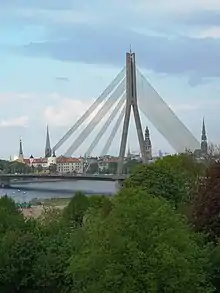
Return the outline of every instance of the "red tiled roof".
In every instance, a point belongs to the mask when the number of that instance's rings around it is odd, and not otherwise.
[[[74,158],[70,157],[71,158],[64,157],[60,156],[62,157],[58,157],[56,161],[58,163],[62,163],[60,164],[65,163],[80,163],[82,160],[78,158]]]

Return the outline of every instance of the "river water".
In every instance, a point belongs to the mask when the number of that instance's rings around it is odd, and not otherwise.
[[[77,191],[81,191],[88,195],[97,194],[112,195],[116,193],[116,187],[115,182],[103,181],[99,181],[78,180],[74,181],[64,181],[33,183],[23,183],[13,184],[11,188],[0,189],[0,195],[4,195],[6,194],[11,197],[17,202],[29,201],[35,198],[42,199],[49,198],[53,198],[72,197]]]

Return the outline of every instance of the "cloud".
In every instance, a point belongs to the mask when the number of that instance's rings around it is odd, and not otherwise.
[[[90,105],[92,103],[88,101],[84,102],[81,100],[65,98],[61,98],[55,106],[47,106],[44,112],[44,116],[47,123],[53,126],[71,126],[75,123],[78,118],[80,118]]]
[[[198,75],[196,75],[189,77],[188,82],[188,83],[191,87],[195,87],[199,85],[206,84],[209,82],[210,82],[210,80],[202,78],[202,77]]]
[[[180,21],[182,20],[189,25],[209,26],[219,26],[220,24],[220,3],[218,0],[218,9],[214,10],[215,9],[201,9],[201,6],[200,9],[192,12],[187,15],[184,16]]]
[[[31,42],[18,50],[26,55],[52,58],[63,61],[91,63],[104,63],[123,66],[124,60],[124,52],[128,49],[130,44],[138,54],[138,59],[143,67],[159,73],[176,74],[186,74],[190,77],[199,74],[200,80],[203,84],[202,78],[219,76],[220,70],[215,64],[220,54],[220,31],[219,24],[220,4],[219,0],[210,0],[208,4],[206,0],[187,0],[180,3],[173,0],[160,0],[154,1],[138,0],[134,2],[130,0],[113,1],[75,1],[65,0],[61,2],[57,0],[51,1],[17,1],[9,0],[0,2],[0,7],[6,16],[26,22],[26,24],[44,27],[45,35],[39,42]],[[114,12],[114,22],[111,21]]]
[[[56,77],[56,80],[62,82],[69,82],[69,78],[67,77]]]
[[[37,43],[31,43],[21,48],[23,53],[27,55],[44,56],[63,61],[82,62],[92,64],[100,64],[105,63],[119,66],[123,66],[125,51],[129,49],[129,44],[132,44],[132,48],[137,54],[137,61],[141,66],[158,73],[177,74],[186,74],[190,75],[197,74],[202,77],[213,77],[220,76],[220,67],[216,65],[216,60],[220,59],[220,39],[207,38],[203,39],[177,36],[172,38],[160,36],[152,36],[121,28],[110,27],[82,26],[68,26],[59,30],[56,31],[58,37],[62,33],[63,39],[56,38],[52,41],[48,41]]]
[[[5,127],[3,128],[10,127],[26,127],[28,123],[28,116],[19,116],[21,117],[12,118],[7,120],[5,119],[4,121],[4,119],[0,121],[0,126],[1,128]]]
[[[10,92],[8,93],[0,93],[0,103],[1,105],[9,103],[17,103],[18,101],[21,102],[24,100],[26,103],[26,100],[28,100],[32,98],[33,98],[33,94],[21,93]]]
[[[170,106],[173,110],[175,112],[193,111],[202,110],[205,112],[207,110],[211,110],[215,109],[220,106],[220,101],[215,99],[213,100],[205,101],[207,100],[196,100],[194,99],[189,102],[191,103],[177,103],[179,104],[174,103],[171,105]],[[193,114],[192,115],[193,117]]]

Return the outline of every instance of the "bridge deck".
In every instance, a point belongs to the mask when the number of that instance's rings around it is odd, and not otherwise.
[[[33,178],[40,179],[54,179],[73,180],[83,180],[102,181],[118,181],[124,180],[129,176],[127,175],[75,175],[67,174],[63,175],[57,174],[0,174],[0,179],[29,179]]]

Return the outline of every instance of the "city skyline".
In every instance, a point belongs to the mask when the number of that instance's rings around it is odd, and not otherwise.
[[[4,142],[1,147],[1,157],[7,158],[11,155],[17,154],[18,142],[21,135],[24,142],[24,154],[43,155],[45,144],[45,125],[49,124],[51,135],[51,144],[54,145],[66,131],[99,95],[123,66],[125,62],[125,53],[131,44],[137,56],[137,63],[146,77],[183,122],[192,132],[200,141],[202,116],[205,116],[209,141],[219,143],[218,97],[220,88],[219,79],[220,72],[217,65],[220,53],[220,22],[218,16],[220,4],[213,0],[208,2],[195,0],[176,5],[175,1],[167,0],[156,4],[144,1],[126,1],[126,6],[122,0],[116,7],[114,2],[86,1],[82,4],[76,1],[64,1],[58,5],[59,1],[30,1],[26,4],[7,0],[0,3],[1,29],[0,54],[1,67],[0,80],[0,134]],[[147,120],[142,119],[142,125],[148,125],[151,131],[153,149],[172,152],[172,149]],[[137,149],[137,145],[132,137],[136,131],[132,128],[128,142],[132,149]],[[110,153],[118,155],[120,134],[114,143]],[[83,145],[76,155],[83,155],[86,149]],[[114,25],[110,13],[114,13]],[[75,5],[70,7],[70,2]]]

